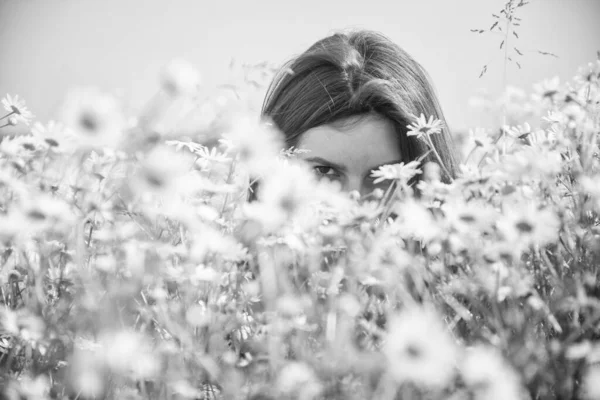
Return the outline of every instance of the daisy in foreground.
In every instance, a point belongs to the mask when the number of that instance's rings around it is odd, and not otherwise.
[[[388,361],[389,374],[399,383],[410,382],[426,387],[442,389],[448,385],[454,377],[456,372],[456,364],[459,353],[457,345],[447,331],[440,316],[428,309],[416,307],[402,311],[399,315],[391,317],[388,323],[388,334],[384,348],[384,352]]]
[[[6,98],[2,99],[2,104],[7,112],[9,113],[1,117],[0,116],[0,120],[5,118],[12,117],[18,122],[16,123],[21,122],[29,126],[29,122],[35,117],[28,109],[25,104],[24,100],[20,99],[18,95],[12,96],[7,93]],[[8,123],[7,124],[0,126],[1,127],[13,124]]]
[[[95,149],[107,147],[114,147],[118,145],[122,138],[122,134],[126,126],[124,117],[121,112],[116,98],[107,93],[103,93],[95,88],[72,90],[68,95],[63,108],[63,121],[67,127],[75,133],[74,140],[80,147],[90,149]]]

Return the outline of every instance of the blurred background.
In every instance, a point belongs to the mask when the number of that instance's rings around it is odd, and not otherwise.
[[[506,85],[514,85],[530,91],[534,83],[558,75],[565,82],[576,73],[578,67],[596,59],[596,53],[600,48],[600,0],[532,0],[517,12],[523,23],[517,29],[520,38],[509,37],[509,47],[517,46],[524,55],[518,58],[522,69],[511,63],[504,72],[504,51],[498,48],[504,36],[471,33],[471,29],[489,29],[494,21],[492,15],[503,8],[505,0],[307,0],[297,1],[275,0],[169,0],[0,0],[0,98],[7,93],[21,95],[39,120],[44,122],[54,117],[68,89],[77,86],[95,86],[108,91],[123,91],[134,108],[139,108],[158,90],[158,79],[162,67],[173,58],[184,58],[199,68],[207,85],[226,82],[228,75],[228,66],[232,58],[242,62],[270,61],[278,64],[303,51],[315,41],[336,31],[351,28],[366,28],[381,31],[409,52],[429,73],[438,92],[450,126],[455,129],[498,123],[484,118],[469,107],[469,98],[483,88],[492,96],[498,96]],[[538,54],[538,50],[557,54],[557,58]],[[484,64],[488,64],[487,74],[478,78]]]

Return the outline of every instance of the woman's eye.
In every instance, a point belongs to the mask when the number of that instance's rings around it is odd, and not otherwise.
[[[327,166],[315,166],[314,169],[318,176],[323,176],[332,177],[337,176],[337,173],[334,168]]]

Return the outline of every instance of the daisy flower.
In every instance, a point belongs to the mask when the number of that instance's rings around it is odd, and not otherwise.
[[[481,128],[469,129],[469,141],[472,142],[475,147],[479,147],[483,149],[483,151],[490,151],[494,146],[494,141],[491,136],[490,132]]]
[[[209,148],[205,146],[203,146],[195,152],[193,152],[199,156],[198,160],[196,162],[197,166],[202,170],[207,170],[211,168],[214,164],[226,164],[232,161],[230,156],[225,153],[220,152],[218,148],[216,147]]]
[[[510,242],[515,243],[519,243],[526,247],[533,245],[538,245],[542,246],[551,243],[557,239],[560,226],[560,221],[555,212],[549,209],[538,209],[532,202],[525,205],[521,205],[517,204],[505,210],[502,217],[498,220],[496,225],[502,236]]]
[[[132,188],[135,193],[152,193],[160,195],[172,195],[179,192],[182,188],[180,184],[185,181],[181,180],[191,169],[193,162],[189,153],[178,152],[171,147],[166,145],[157,147],[150,151],[141,163],[141,167],[133,177],[132,182]]]
[[[1,118],[2,119],[11,116],[15,118],[17,122],[21,122],[29,126],[29,122],[35,117],[28,109],[25,104],[24,100],[20,99],[18,95],[11,97],[8,93],[2,101],[2,106],[10,113]]]
[[[371,177],[376,179],[372,182],[376,184],[386,180],[398,180],[405,184],[412,178],[418,174],[423,172],[419,169],[420,161],[412,161],[406,164],[402,163],[381,166],[376,170],[371,173]]]
[[[420,117],[412,116],[415,120],[412,124],[407,126],[408,131],[406,136],[415,136],[427,144],[434,155],[443,171],[450,180],[453,180],[451,175],[444,164],[431,138],[431,135],[441,132],[444,125],[440,120],[430,116],[428,120],[425,118],[424,114],[421,113]]]
[[[308,205],[315,197],[316,182],[312,173],[304,165],[288,161],[278,161],[272,173],[264,178],[259,187],[258,194],[258,201],[246,205],[246,216],[261,223],[266,230],[275,230],[282,225],[298,212],[302,207]]]
[[[129,330],[123,330],[115,332],[103,332],[98,340],[102,347],[98,355],[112,371],[126,375],[130,375],[136,378],[149,378],[155,376],[159,371],[159,362],[154,354],[151,341],[143,334]]]
[[[407,135],[410,136],[415,136],[419,139],[423,139],[428,136],[433,134],[440,133],[443,127],[443,123],[439,120],[431,116],[427,120],[423,113],[421,113],[420,117],[412,116],[416,120],[411,124],[406,126],[408,130]]]
[[[317,397],[321,393],[322,387],[314,371],[306,364],[298,362],[291,362],[284,366],[280,371],[276,381],[276,386],[279,392],[280,392],[284,395],[290,396],[296,394],[293,397],[309,400]]]
[[[45,150],[44,144],[35,137],[28,135],[23,135],[12,137],[5,136],[0,141],[0,153],[8,156],[25,160],[31,159],[38,155],[41,151]]]
[[[415,307],[403,311],[397,315],[391,317],[388,323],[388,334],[383,348],[388,364],[388,371],[397,382],[410,382],[427,387],[439,389],[446,387],[454,377],[458,354],[458,347],[446,329],[441,316],[429,309]]]
[[[403,238],[410,238],[422,241],[424,243],[429,243],[442,236],[444,232],[434,218],[431,212],[421,203],[413,200],[409,200],[396,205],[395,211],[398,216],[393,225],[392,229]]]
[[[162,76],[162,86],[165,92],[174,97],[176,97],[193,94],[197,89],[201,81],[198,71],[189,63],[183,60],[178,59],[170,62],[164,69]]]
[[[587,367],[583,380],[582,390],[583,394],[583,398],[591,400],[600,398],[600,365],[596,364]]]
[[[592,84],[600,81],[600,60],[596,60],[595,62],[591,62],[586,66],[580,67],[577,74],[575,78],[576,82],[583,84],[587,83]]]
[[[589,201],[593,206],[596,210],[600,210],[600,177],[596,176],[582,176],[579,180],[579,185],[581,190],[585,193],[590,195]]]
[[[95,89],[82,89],[71,92],[68,96],[63,108],[63,122],[75,132],[77,144],[83,148],[96,148],[115,147],[121,140],[123,132],[126,126],[126,121],[119,108],[118,103],[115,98],[108,94],[99,91]]]
[[[23,375],[17,380],[10,381],[7,385],[5,395],[10,399],[18,399],[22,398],[26,399],[39,400],[48,398],[50,393],[50,383],[48,378],[42,374],[34,378],[27,375]]]
[[[467,235],[472,235],[477,237],[482,233],[490,231],[497,214],[493,208],[488,203],[480,201],[473,201],[467,202],[456,198],[444,203],[441,207],[444,213],[447,226],[457,232]]]
[[[553,102],[556,98],[560,92],[560,80],[558,76],[551,79],[547,79],[539,83],[533,85],[534,90],[535,94],[532,95],[533,99],[541,102],[547,99]]]
[[[508,126],[504,126],[503,129],[507,134],[514,138],[523,139],[530,135],[532,131],[531,127],[526,121],[523,125],[519,125],[512,127]]]
[[[461,375],[466,385],[474,391],[474,399],[491,399],[489,400],[517,399],[522,398],[522,392],[517,373],[508,365],[497,351],[490,348],[480,346],[468,349],[464,360],[461,365]]]
[[[62,153],[66,151],[73,140],[73,133],[68,130],[63,124],[51,120],[45,125],[37,121],[33,126],[31,130],[32,135],[44,143],[50,151],[57,153]]]
[[[251,176],[260,176],[272,170],[273,162],[279,155],[282,147],[281,138],[279,132],[268,126],[259,122],[249,115],[245,115],[234,119],[233,123],[224,135],[227,143],[229,144],[229,151],[237,155],[238,159],[243,166],[247,168],[248,172]]]

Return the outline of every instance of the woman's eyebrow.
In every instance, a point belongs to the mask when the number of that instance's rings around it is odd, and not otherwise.
[[[332,162],[320,157],[308,157],[304,159],[306,160],[305,161],[323,164],[330,167],[333,167],[341,171],[345,171],[348,169],[343,165]]]

